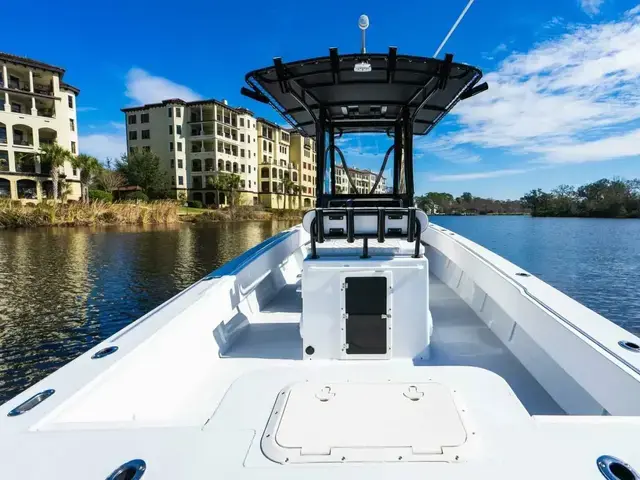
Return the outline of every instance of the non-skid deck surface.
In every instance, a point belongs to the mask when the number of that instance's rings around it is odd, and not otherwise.
[[[430,308],[434,323],[430,359],[418,365],[463,365],[483,368],[494,372],[506,380],[531,415],[564,414],[562,410],[509,350],[463,300],[452,290],[432,275],[430,281]],[[299,324],[302,308],[301,296],[296,291],[296,285],[286,285],[262,311],[251,319],[252,323],[227,353],[225,357],[238,358],[255,358],[279,360],[302,360],[302,341],[299,334]]]

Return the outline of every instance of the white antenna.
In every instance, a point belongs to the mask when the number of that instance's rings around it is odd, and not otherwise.
[[[366,53],[365,38],[365,32],[366,30],[369,26],[369,19],[367,15],[364,14],[360,16],[358,21],[358,25],[362,32],[362,44],[361,53],[364,54]]]
[[[464,9],[454,24],[451,28],[446,36],[436,51],[433,56],[434,58],[438,56],[442,49],[453,33],[465,15],[475,0],[469,0],[469,1]]]

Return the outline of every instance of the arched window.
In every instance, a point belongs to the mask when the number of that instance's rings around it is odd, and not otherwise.
[[[220,171],[224,169],[224,162],[221,160],[219,160],[218,163],[218,170]]]
[[[211,192],[206,192],[205,195],[205,204],[208,205],[215,205],[215,193]]]
[[[298,180],[298,176],[296,171],[292,172],[292,180],[295,182],[299,181]]]
[[[205,171],[214,171],[214,159],[212,158],[206,158],[205,161]]]
[[[226,163],[225,167],[226,171],[231,172],[232,170],[231,162],[230,161],[226,161]]]
[[[267,178],[269,175],[269,168],[267,167],[265,167],[261,169],[261,175],[262,177]]]
[[[10,198],[11,194],[10,184],[9,180],[2,178],[0,178],[0,198]]]
[[[18,198],[23,199],[37,199],[37,191],[36,182],[32,180],[20,180],[17,182]]]
[[[192,171],[199,172],[202,170],[202,163],[201,159],[193,159],[192,162]]]
[[[235,162],[233,164],[233,173],[238,173],[239,169],[238,164],[239,163]]]
[[[272,176],[273,178],[277,178],[277,170],[274,166],[274,168],[272,168]]]
[[[194,201],[198,201],[202,202],[203,201],[203,197],[201,192],[194,192],[192,197]]]

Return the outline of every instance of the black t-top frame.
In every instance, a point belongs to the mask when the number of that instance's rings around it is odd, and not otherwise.
[[[426,135],[460,101],[487,89],[486,83],[477,85],[483,74],[477,67],[453,62],[453,55],[447,54],[444,59],[399,55],[394,46],[385,54],[357,54],[339,55],[336,48],[331,48],[328,56],[287,63],[276,57],[272,66],[250,72],[245,77],[250,88],[242,87],[242,93],[250,98],[272,105],[297,132],[306,137],[315,137],[317,158],[316,189],[318,207],[339,206],[373,206],[380,204],[408,207],[413,205],[414,186],[413,177],[413,135]],[[383,194],[337,194],[335,180],[336,150],[335,139],[346,133],[361,133],[365,132],[385,132],[394,139],[393,158],[393,191]],[[330,162],[330,192],[325,192],[326,161]]]

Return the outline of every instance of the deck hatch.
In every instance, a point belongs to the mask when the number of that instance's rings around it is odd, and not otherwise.
[[[347,316],[346,321],[346,353],[350,355],[355,354],[360,355],[373,354],[378,355],[387,353],[387,277],[347,277],[345,281],[345,312]]]
[[[269,459],[282,463],[415,461],[448,461],[453,451],[467,442],[467,433],[450,389],[441,383],[434,382],[412,383],[331,383],[305,382],[291,385],[279,395],[262,438],[263,451]]]

